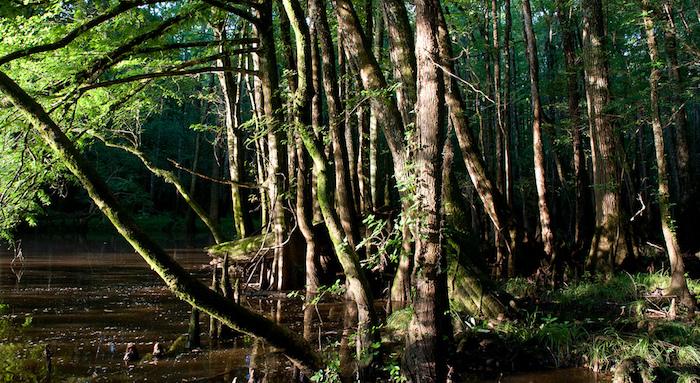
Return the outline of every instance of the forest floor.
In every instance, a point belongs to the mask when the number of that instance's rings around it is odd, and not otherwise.
[[[553,291],[549,286],[538,287],[532,280],[524,278],[511,279],[501,287],[514,297],[514,314],[508,319],[500,321],[481,321],[471,318],[455,320],[458,365],[465,373],[486,376],[497,376],[504,372],[519,372],[551,368],[586,367],[596,372],[637,374],[641,381],[670,382],[700,382],[700,321],[698,317],[677,306],[674,299],[663,296],[663,290],[671,279],[664,272],[633,274],[623,273],[606,280],[601,278],[584,278],[580,281],[567,284]],[[691,291],[697,296],[700,292],[700,280],[689,279]]]

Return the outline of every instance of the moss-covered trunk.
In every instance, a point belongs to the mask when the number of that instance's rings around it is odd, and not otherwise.
[[[206,313],[215,317],[234,329],[253,336],[260,337],[281,350],[294,362],[312,371],[323,368],[322,358],[312,346],[300,336],[260,314],[250,310],[216,293],[191,275],[137,226],[130,215],[123,210],[93,166],[87,162],[68,138],[39,104],[4,73],[0,71],[0,88],[23,113],[55,155],[70,171],[87,191],[89,196],[121,235],[161,278],[172,292],[179,298]]]

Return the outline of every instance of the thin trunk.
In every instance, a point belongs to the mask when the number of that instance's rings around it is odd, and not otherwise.
[[[416,102],[416,63],[414,43],[414,37],[408,17],[405,2],[398,0],[384,0],[382,3],[383,15],[390,47],[389,56],[392,63],[394,81],[400,84],[396,91],[396,100],[404,126],[408,126],[414,122],[413,110]]]
[[[394,80],[400,84],[396,91],[396,101],[404,128],[411,126],[415,123],[414,111],[416,100],[416,60],[414,42],[414,36],[409,21],[405,3],[398,0],[388,0],[382,2],[384,19],[387,29],[390,50],[389,55],[392,64]],[[395,310],[403,308],[410,303],[411,279],[413,264],[413,234],[409,225],[411,218],[412,199],[401,198],[402,214],[400,225],[402,237],[402,243],[397,270],[390,291],[390,309]],[[406,153],[407,158],[411,158],[411,153]],[[411,150],[409,145],[406,150]]]
[[[289,279],[289,272],[292,266],[287,264],[289,251],[285,243],[288,234],[287,203],[286,198],[288,174],[287,153],[283,144],[286,135],[281,127],[281,122],[279,114],[282,109],[279,92],[278,68],[275,50],[275,42],[272,19],[272,2],[264,2],[258,8],[260,15],[260,21],[256,26],[256,30],[260,43],[258,55],[259,63],[259,76],[262,92],[264,114],[268,123],[267,130],[269,183],[268,187],[270,206],[270,220],[275,238],[274,257],[276,268],[273,272],[274,278],[274,289],[283,290],[288,287]]]
[[[210,192],[209,215],[214,224],[218,226],[220,215],[219,207],[220,201],[219,191],[220,187],[218,183],[212,182],[210,185]],[[211,168],[211,177],[216,179],[221,178],[221,167],[222,147],[220,141],[215,137],[212,147]]]
[[[188,326],[188,350],[196,349],[201,347],[201,339],[200,334],[201,330],[199,321],[200,315],[199,310],[193,307],[191,310],[190,318]]]
[[[323,85],[326,96],[328,110],[330,135],[333,146],[333,153],[335,172],[335,202],[342,227],[349,244],[353,247],[360,242],[359,234],[352,196],[349,192],[350,178],[348,159],[345,143],[344,136],[341,132],[343,105],[341,101],[338,80],[335,64],[335,54],[325,9],[325,0],[309,0],[309,11],[313,20],[318,33],[321,55],[321,61],[323,73]]]
[[[522,5],[524,32],[527,43],[527,58],[529,65],[531,101],[533,116],[533,150],[536,190],[537,188],[539,216],[541,229],[541,234],[545,252],[553,266],[555,265],[556,256],[555,241],[551,220],[547,198],[548,191],[546,182],[544,153],[542,133],[543,113],[539,91],[539,69],[536,40],[532,25],[532,18],[530,4],[530,0],[523,0]]]
[[[372,326],[376,324],[376,319],[373,307],[372,293],[368,282],[359,263],[359,257],[354,248],[348,245],[342,228],[331,203],[332,193],[329,187],[329,180],[325,155],[314,136],[300,118],[294,123],[296,132],[300,136],[307,151],[313,160],[317,186],[317,198],[337,256],[345,274],[348,290],[357,306],[358,310],[358,331],[356,340],[361,371],[373,361],[370,351],[371,346],[376,334]],[[309,32],[301,6],[296,0],[282,0],[296,36],[297,59],[298,89],[294,99],[294,109],[301,108],[303,100],[308,99],[308,95],[310,78],[306,69],[310,64]]]
[[[588,207],[587,182],[587,173],[585,167],[585,159],[581,134],[581,118],[579,105],[581,97],[578,85],[579,69],[576,62],[577,58],[575,50],[575,37],[569,8],[564,6],[564,2],[560,0],[557,4],[557,12],[562,30],[562,41],[566,72],[569,124],[572,140],[573,163],[575,190],[574,237],[574,247],[581,250],[589,238],[589,231],[587,227],[586,212]]]
[[[256,151],[257,180],[259,184],[265,183],[268,178],[267,169],[265,165],[268,158],[268,150],[267,139],[265,135],[260,133],[265,130],[261,123],[264,114],[262,89],[260,79],[256,76],[246,76],[245,80],[246,92],[248,93],[251,105],[251,112],[255,121],[255,133],[260,137],[255,140]],[[270,203],[268,190],[264,188],[259,188],[261,227],[268,227],[269,215]],[[252,55],[246,63],[246,68],[251,67],[255,70],[259,70],[259,59],[258,55]]]
[[[672,2],[668,1],[664,3],[665,20],[664,25],[664,43],[667,59],[667,63],[672,92],[671,98],[673,115],[674,129],[672,135],[675,139],[675,163],[677,170],[679,187],[677,191],[679,208],[679,221],[683,226],[679,234],[681,239],[685,239],[694,235],[693,230],[688,230],[692,225],[693,219],[690,207],[692,196],[695,191],[696,185],[688,141],[689,137],[687,115],[687,109],[682,96],[685,89],[684,83],[686,76],[679,63],[677,48],[679,42],[676,27],[673,16]]]
[[[194,150],[192,164],[192,171],[197,173],[199,165],[200,149],[201,144],[200,143],[201,133],[196,133],[195,135]],[[186,212],[185,221],[185,230],[188,237],[191,238],[194,236],[195,230],[195,218],[191,208]],[[193,175],[190,175],[190,182],[188,191],[189,195],[194,196],[196,191],[196,186],[197,176]]]
[[[320,134],[323,124],[323,105],[322,94],[323,90],[322,77],[322,66],[318,39],[318,35],[316,23],[310,23],[310,33],[311,59],[312,72],[311,76],[312,80],[311,123],[312,129],[317,135]],[[314,180],[309,180],[311,192],[312,216],[312,222],[317,222],[322,220],[322,215],[316,199],[316,186]],[[297,143],[297,147],[304,144]],[[311,17],[311,11],[308,16]]]
[[[236,182],[242,182],[244,174],[244,150],[242,133],[238,126],[239,93],[240,73],[238,80],[234,79],[234,73],[227,71],[218,73],[219,83],[224,97],[226,142],[227,146],[230,180]],[[247,206],[247,200],[239,187],[232,184],[231,188],[232,206],[234,225],[238,238],[243,238],[249,235],[252,230],[252,224]],[[222,58],[218,60],[218,65],[224,68],[233,68],[232,60],[225,44],[223,42],[219,47],[219,52],[223,54]],[[221,23],[215,26],[215,35],[218,40],[226,41],[226,23]]]
[[[464,102],[455,79],[451,76],[445,79],[445,97],[449,112],[449,118],[455,129],[465,165],[469,173],[472,182],[483,204],[485,210],[495,227],[501,233],[511,261],[517,256],[519,240],[522,234],[505,200],[487,176],[484,163],[476,148],[476,144],[468,125]],[[452,59],[452,50],[446,23],[441,15],[440,24],[440,65],[449,73],[454,74]]]
[[[347,0],[335,0],[337,20],[341,31],[344,44],[349,54],[356,60],[364,90],[378,92],[375,96],[371,98],[371,106],[378,119],[382,122],[383,133],[387,141],[393,162],[394,174],[402,201],[402,211],[404,215],[410,215],[410,197],[406,192],[406,187],[409,179],[406,167],[407,158],[406,147],[404,143],[405,128],[402,122],[402,116],[395,100],[381,92],[388,86],[375,58],[371,53],[369,47],[364,44],[365,39],[356,13],[351,2]],[[397,274],[397,278],[403,277],[402,281],[409,281],[410,269],[406,270],[400,266]],[[404,252],[400,263],[404,265],[411,263],[402,260],[410,255]],[[404,283],[399,290],[404,291],[408,285]],[[406,242],[406,235],[403,240]],[[391,25],[388,21],[386,25]]]
[[[694,309],[695,305],[694,299],[689,291],[685,275],[684,263],[673,225],[673,219],[670,209],[671,202],[669,189],[664,137],[660,113],[658,85],[661,77],[661,71],[659,67],[660,60],[654,30],[654,23],[651,16],[651,9],[649,5],[649,0],[643,0],[644,13],[642,12],[649,55],[651,60],[651,70],[649,78],[650,90],[650,107],[656,159],[657,163],[658,187],[658,201],[660,213],[661,227],[671,267],[671,282],[665,294],[678,296],[682,304]]]
[[[511,127],[513,126],[511,115],[511,104],[512,100],[511,93],[511,63],[512,59],[511,50],[511,37],[512,27],[511,4],[510,0],[505,0],[505,16],[504,39],[504,76],[503,87],[504,91],[503,108],[503,133],[504,173],[504,196],[507,204],[512,210],[513,190],[513,177],[511,153]]]
[[[379,122],[375,113],[370,110],[369,143],[368,153],[369,171],[369,179],[371,202],[374,212],[383,204],[383,188],[380,165],[380,151],[379,147],[380,143]],[[373,54],[380,64],[382,60],[382,52],[384,41],[384,22],[382,17],[377,17],[374,19],[373,42]]]
[[[503,104],[501,96],[501,84],[500,79],[501,75],[499,29],[499,21],[498,0],[491,0],[492,37],[493,81],[493,90],[495,105],[495,134],[494,138],[495,144],[495,162],[496,184],[499,192],[505,195],[504,164],[503,142],[505,126],[504,121]]]

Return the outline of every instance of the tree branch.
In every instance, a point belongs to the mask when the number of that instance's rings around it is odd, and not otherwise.
[[[57,41],[32,47],[21,49],[8,54],[0,58],[0,66],[17,59],[29,56],[38,53],[55,50],[64,47],[86,32],[98,25],[117,16],[122,13],[141,5],[163,2],[169,0],[137,0],[135,1],[123,1],[103,14],[77,27],[72,30],[62,38]]]
[[[119,79],[92,84],[80,88],[78,93],[83,93],[87,91],[99,88],[148,79],[167,77],[173,77],[215,72],[238,72],[251,75],[255,75],[259,72],[252,70],[248,70],[236,68],[210,67],[205,67],[186,70],[170,70],[159,72],[149,73],[131,76]]]
[[[88,69],[83,70],[74,76],[77,84],[84,81],[91,82],[93,81],[108,68],[116,64],[127,54],[137,46],[147,41],[160,36],[164,34],[167,30],[181,22],[190,16],[190,12],[186,12],[177,15],[163,22],[153,29],[137,36],[100,58],[95,60],[90,64]]]
[[[259,18],[251,13],[243,9],[236,7],[232,4],[227,3],[226,1],[218,0],[203,0],[203,2],[211,5],[215,7],[226,11],[234,14],[244,19],[257,26],[260,22]],[[257,8],[257,6],[246,2],[246,4]]]
[[[200,178],[213,182],[226,185],[231,185],[236,186],[241,188],[254,189],[267,189],[267,186],[259,184],[253,183],[238,182],[230,180],[216,178],[205,175],[192,170],[180,164],[172,159],[168,158],[168,161],[172,164],[177,168]]]
[[[197,47],[213,47],[223,43],[233,45],[241,45],[258,43],[258,38],[241,38],[239,39],[233,39],[222,41],[217,40],[211,41],[202,41],[166,44],[158,46],[145,47],[134,50],[134,54],[138,54],[160,52],[170,50],[183,49]]]

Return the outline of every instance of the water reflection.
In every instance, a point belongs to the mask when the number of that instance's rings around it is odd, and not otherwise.
[[[191,308],[170,294],[156,275],[126,244],[116,240],[94,241],[25,241],[22,247],[23,266],[20,278],[13,271],[12,260],[17,253],[0,248],[0,302],[10,304],[9,319],[20,325],[28,315],[32,317],[32,326],[1,339],[6,342],[49,345],[53,370],[61,376],[81,377],[90,382],[175,381],[224,382],[290,382],[294,375],[294,369],[288,360],[264,342],[238,335],[217,345],[210,344],[207,334],[209,317],[200,314],[198,320],[201,349],[184,343],[174,356],[155,360],[150,359],[124,364],[123,356],[128,344],[132,342],[142,357],[151,352],[158,341],[167,351],[179,339],[195,338],[188,331],[192,317]],[[355,378],[354,348],[349,340],[356,329],[357,308],[354,304],[323,301],[303,308],[301,298],[288,299],[285,294],[257,294],[249,292],[240,296],[241,303],[268,315],[321,347],[340,341],[341,378],[347,383]],[[503,382],[558,382],[589,383],[597,381],[587,370],[576,369],[507,377],[497,380]],[[208,257],[200,249],[174,248],[168,250],[183,266],[205,283],[212,283]],[[297,382],[303,378],[297,371]]]
[[[122,358],[128,344],[132,343],[141,356],[150,353],[156,341],[168,348],[181,336],[187,339],[191,308],[174,297],[145,263],[126,246],[117,241],[84,242],[26,241],[23,247],[24,261],[23,276],[19,278],[12,272],[14,252],[1,249],[0,254],[0,302],[10,305],[8,318],[19,326],[27,315],[32,317],[32,326],[12,334],[0,341],[31,344],[48,344],[53,351],[52,359],[54,371],[63,376],[85,377],[92,381],[173,381],[197,379],[214,382],[248,381],[250,367],[247,361],[252,359],[269,382],[288,381],[290,364],[278,353],[268,349],[264,359],[255,356],[253,352],[263,352],[263,348],[246,337],[238,336],[210,351],[209,336],[202,336],[202,345],[206,352],[196,349],[188,352],[184,346],[177,357],[124,364]],[[300,302],[271,300],[265,298],[248,297],[244,303],[266,311],[275,310],[281,320],[302,322]],[[169,249],[170,253],[194,275],[205,281],[210,277],[208,257],[199,249]],[[200,315],[199,326],[207,331],[203,323],[209,319]]]

